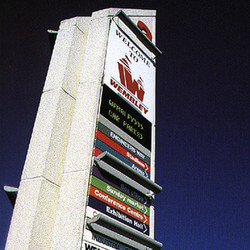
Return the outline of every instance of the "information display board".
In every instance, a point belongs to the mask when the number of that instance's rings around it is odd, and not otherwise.
[[[95,137],[93,156],[97,157],[107,152],[128,166],[144,178],[150,179],[151,175],[152,123],[154,121],[155,89],[155,67],[154,63],[143,50],[134,43],[117,25],[113,20],[110,27],[102,90],[102,95]],[[89,185],[88,196],[88,202],[86,215],[91,218],[98,214],[102,214],[145,235],[150,235],[150,210],[151,202],[147,195],[119,178],[113,174],[100,168],[94,163],[92,168]]]
[[[148,149],[151,150],[151,123],[143,116],[137,111],[121,97],[114,92],[106,85],[104,85],[103,88],[102,100],[100,113],[121,129],[126,133],[132,137]]]
[[[111,24],[107,50],[106,65],[104,73],[104,83],[106,84],[114,91],[123,98],[136,110],[152,123],[154,118],[155,92],[155,65],[153,60],[133,41],[118,27],[114,21]]]
[[[139,231],[149,235],[149,221],[150,211],[149,206],[150,204],[146,196],[140,193],[131,187],[120,181],[113,176],[107,174],[99,170],[98,167],[94,166],[90,182],[89,193],[89,201],[88,206],[119,221]]]
[[[56,40],[34,127],[17,198],[6,244],[7,250],[17,246],[21,249],[31,248],[58,249],[124,249],[156,250],[161,248],[162,244],[154,240],[154,196],[161,191],[161,187],[154,182],[155,174],[155,58],[161,53],[154,43],[156,14],[156,10],[124,9],[111,8],[94,12],[89,17],[77,17],[62,21],[56,36]]]

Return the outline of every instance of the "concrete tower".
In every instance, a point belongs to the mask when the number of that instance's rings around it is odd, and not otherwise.
[[[163,245],[154,239],[154,195],[161,191],[161,187],[154,182],[155,177],[155,77],[156,57],[162,53],[155,45],[155,33],[156,11],[152,10],[120,9],[113,8],[94,12],[91,17],[77,17],[62,21],[58,32],[33,131],[22,175],[6,245],[6,249],[160,249]]]

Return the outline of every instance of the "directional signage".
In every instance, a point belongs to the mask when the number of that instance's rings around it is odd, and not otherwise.
[[[143,147],[140,147],[139,149],[139,145],[134,145],[134,141],[130,142],[122,138],[124,137],[117,134],[120,132],[116,132],[114,126],[108,125],[109,126],[103,124],[108,122],[101,121],[100,120],[97,126],[98,130],[113,141],[122,147],[127,151],[127,155],[128,153],[128,152],[132,154],[139,159],[149,165],[150,165],[150,151],[143,149]],[[129,137],[125,138],[128,139],[128,138]]]
[[[126,204],[98,189],[92,186],[90,186],[89,193],[89,206],[95,208],[99,211],[135,229],[148,235],[149,233],[149,217],[146,215],[139,212]]]
[[[144,178],[150,179],[151,175],[152,121],[154,121],[155,89],[155,64],[112,20],[110,29],[102,89],[102,96],[100,106],[100,112],[97,123],[93,152],[93,156],[97,157],[105,152],[107,152],[123,163]],[[145,195],[113,174],[103,170],[93,163],[89,184],[88,197],[87,216],[91,218],[98,214],[102,214],[131,228],[145,235],[149,235],[150,231],[150,206],[152,205],[150,199]]]
[[[149,216],[150,214],[149,207],[142,203],[130,196],[116,188],[110,185],[111,181],[107,183],[96,176],[92,175],[91,177],[89,189],[89,206],[99,210],[99,211],[112,217],[144,233],[149,233]],[[146,201],[146,198],[142,199]]]
[[[101,180],[109,185],[120,191],[126,195],[139,202],[143,204],[148,207],[151,205],[150,201],[148,197],[142,194],[132,187],[128,186],[127,184],[123,182],[111,175],[107,173],[105,173],[96,166],[93,166],[92,171],[92,176],[94,176]]]
[[[121,160],[141,174],[148,178],[150,178],[150,165],[140,159],[120,145],[101,132],[101,131],[97,130],[96,135],[95,148],[94,152],[94,156],[97,156],[106,151],[109,152]]]

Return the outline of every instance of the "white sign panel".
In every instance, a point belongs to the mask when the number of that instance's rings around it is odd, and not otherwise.
[[[135,42],[130,39],[113,21],[111,25],[108,43],[104,79],[104,83],[110,87],[115,92],[123,98],[146,118],[153,123],[155,98],[155,66],[153,61],[137,46]]]

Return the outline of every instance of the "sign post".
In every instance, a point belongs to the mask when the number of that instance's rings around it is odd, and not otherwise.
[[[29,236],[27,245],[55,248],[82,249],[160,249],[163,245],[154,239],[154,196],[161,191],[161,187],[154,182],[155,172],[155,78],[156,57],[161,53],[155,45],[155,11],[151,10],[115,9],[107,9],[93,13],[91,18],[84,19],[87,32],[83,36],[85,45],[83,53],[78,58],[82,58],[80,65],[79,84],[76,91],[74,109],[70,114],[68,136],[65,139],[65,144],[62,154],[61,170],[57,173],[49,169],[41,173],[40,177],[50,179],[43,175],[55,175],[58,180],[54,185],[56,189],[56,195],[53,199],[53,213],[45,226],[50,228],[43,237],[47,238],[46,244],[42,244],[39,234],[33,235],[34,241]],[[40,205],[46,206],[41,218],[47,217],[51,207],[47,200],[42,205],[41,198]],[[14,239],[10,236],[6,246],[13,246]],[[73,75],[75,69],[68,65],[68,69]],[[24,198],[20,198],[17,202],[17,207],[22,203]],[[57,106],[57,110],[62,110],[64,106]],[[59,50],[56,42],[54,51]],[[66,77],[65,82],[70,80]]]
[[[130,33],[135,31],[129,29],[125,32],[119,25],[119,14],[111,20],[110,26],[101,96],[100,109],[97,119],[97,123],[93,153],[94,159],[90,177],[87,206],[87,231],[92,231],[84,234],[84,241],[93,242],[93,233],[104,234],[107,238],[111,233],[108,224],[105,229],[91,225],[102,218],[109,220],[119,229],[115,239],[131,247],[142,249],[151,248],[156,249],[161,245],[157,242],[147,243],[148,236],[152,235],[153,220],[150,211],[151,204],[150,195],[158,192],[162,189],[156,184],[150,185],[143,185],[147,179],[152,181],[151,176],[151,170],[153,150],[152,143],[155,139],[152,132],[155,122],[155,60],[150,51],[145,44],[138,45],[138,39],[132,39]],[[129,236],[125,233],[120,236],[118,232],[122,230],[123,225],[136,231]],[[150,34],[149,38],[152,39],[152,35],[148,27],[142,21],[138,21],[138,28],[144,28]],[[133,22],[121,11],[124,23]],[[138,231],[141,235],[143,241],[139,240]]]

